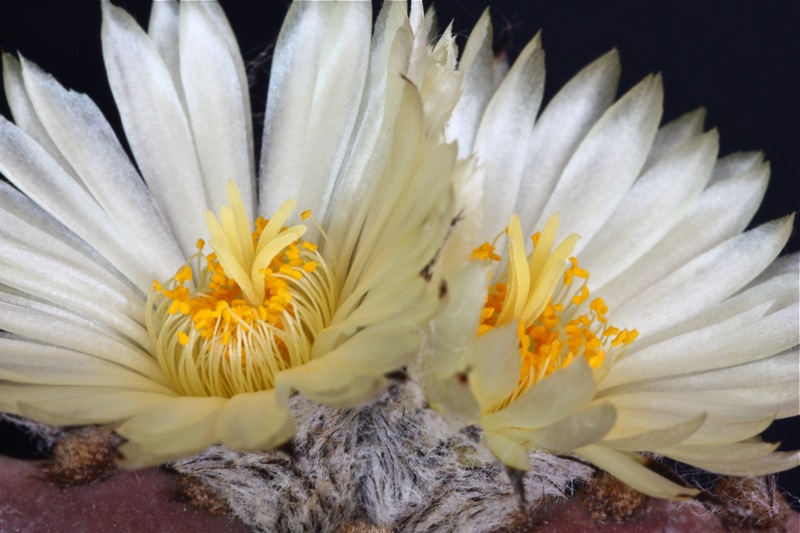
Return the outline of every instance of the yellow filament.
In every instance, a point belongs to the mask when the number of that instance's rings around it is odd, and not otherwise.
[[[177,389],[185,395],[228,397],[238,393],[263,390],[273,387],[276,372],[310,361],[312,343],[315,337],[331,320],[337,297],[333,276],[314,244],[299,241],[306,228],[301,225],[286,228],[284,224],[296,203],[292,200],[285,202],[270,220],[258,218],[252,227],[235,184],[228,184],[228,205],[221,207],[218,220],[212,213],[205,214],[214,252],[203,255],[204,240],[197,240],[198,253],[166,283],[155,281],[148,302],[147,326],[154,341],[160,365]],[[189,266],[196,259],[196,267]]]
[[[579,267],[577,258],[570,256],[578,239],[577,235],[570,235],[554,248],[559,222],[557,214],[551,217],[541,232],[533,235],[534,250],[527,257],[520,222],[516,215],[512,215],[508,228],[509,251],[508,272],[490,287],[477,332],[480,336],[495,328],[517,321],[521,363],[519,384],[513,394],[496,409],[502,408],[540,380],[557,370],[566,367],[578,358],[584,358],[592,368],[599,369],[608,361],[616,359],[621,353],[616,353],[609,359],[609,353],[632,343],[638,334],[636,330],[621,330],[609,324],[605,316],[609,309],[601,298],[595,298],[589,303],[587,312],[578,312],[591,295],[586,284],[590,273]],[[485,243],[473,252],[473,259],[485,260],[494,259],[494,247]],[[573,285],[574,279],[581,279],[582,283]]]

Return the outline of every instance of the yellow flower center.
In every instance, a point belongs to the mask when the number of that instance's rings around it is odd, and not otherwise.
[[[599,369],[612,363],[639,333],[635,330],[620,329],[609,324],[606,315],[609,310],[601,298],[590,299],[587,283],[590,274],[580,267],[576,258],[570,256],[578,239],[578,235],[570,235],[554,248],[559,222],[557,214],[551,217],[542,232],[532,235],[533,252],[527,256],[519,218],[513,214],[507,230],[509,245],[508,271],[495,283],[490,286],[478,329],[479,335],[517,320],[521,365],[518,385],[514,393],[497,410],[507,405],[532,386],[553,372],[569,365],[577,358],[584,358],[592,368]],[[489,261],[502,260],[490,243],[485,243],[473,252],[473,259]]]
[[[146,323],[155,346],[158,362],[177,391],[184,395],[230,397],[239,393],[265,390],[273,387],[276,374],[282,370],[309,362],[314,337],[330,322],[337,297],[333,276],[314,244],[299,240],[306,230],[302,224],[287,228],[283,225],[296,204],[292,199],[282,205],[271,219],[258,218],[252,227],[235,183],[228,184],[228,205],[221,208],[219,219],[207,211],[206,220],[214,252],[203,256],[204,241],[198,240],[198,252],[165,284],[154,281],[148,300]]]

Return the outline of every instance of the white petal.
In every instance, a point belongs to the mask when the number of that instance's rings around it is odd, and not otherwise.
[[[609,315],[610,322],[625,327],[635,327],[645,336],[697,315],[707,308],[721,301],[741,288],[767,267],[782,249],[791,232],[793,216],[765,224],[729,240],[693,260],[667,277],[633,298],[622,307],[612,311]]]
[[[9,242],[0,239],[0,243],[8,250],[14,252],[13,260],[0,260],[3,267],[0,273],[0,292],[14,292],[10,288],[42,300],[51,302],[60,307],[82,313],[136,340],[145,347],[147,336],[142,325],[144,321],[144,298],[138,296],[131,298],[114,287],[105,286],[79,270],[75,270],[49,258],[30,254],[28,250],[12,247]],[[34,259],[35,263],[27,263],[26,259]]]
[[[24,86],[21,64],[12,55],[5,53],[3,57],[3,79],[6,98],[15,123],[49,153],[58,164],[70,175],[75,176],[75,172],[57,148],[42,124]]]
[[[137,344],[135,340],[127,338],[99,323],[89,320],[82,316],[31,300],[0,291],[0,308],[2,312],[0,319],[0,329],[41,342],[63,347],[116,363],[137,371],[152,380],[166,384],[161,371],[155,362],[146,351],[149,342],[143,346]],[[144,330],[140,328],[145,341],[150,341]]]
[[[726,367],[758,360],[771,356],[798,344],[797,320],[798,305],[764,316],[771,304],[766,303],[704,328],[695,330],[639,349],[634,344],[621,360],[617,361],[601,385],[602,390],[634,381],[665,377]]]
[[[164,0],[152,3],[148,29],[148,34],[169,72],[180,100],[185,104],[185,99],[181,82],[180,69],[179,24],[179,5],[177,0]]]
[[[85,279],[105,289],[109,288],[131,300],[141,298],[144,294],[135,288],[130,281],[104,259],[99,253],[53,218],[28,198],[5,183],[0,183],[0,232],[4,247],[15,247],[15,252],[4,254],[2,261],[8,264],[17,265],[33,273],[42,269],[43,265],[50,264],[55,267],[46,274],[52,280],[64,275],[73,274],[80,279]],[[21,256],[34,255],[38,259],[23,261]]]
[[[531,234],[535,230],[534,223],[543,216],[542,211],[559,178],[578,145],[597,120],[613,102],[620,73],[619,55],[616,50],[612,50],[585,68],[567,83],[551,100],[537,121],[527,149],[529,156],[526,162],[515,211],[520,217],[524,234]]]
[[[743,230],[758,207],[766,189],[769,172],[765,166],[759,166],[741,174],[733,176],[707,188],[681,221],[656,245],[629,268],[601,288],[592,292],[603,297],[610,309],[615,309],[696,257],[727,239],[739,234]]]
[[[367,73],[371,18],[370,4],[365,2],[294,2],[286,17],[276,47],[270,76],[261,161],[260,213],[267,216],[288,198],[296,198],[302,209],[312,209],[321,221],[326,217],[327,208],[336,178],[351,140]]]
[[[715,130],[707,134],[696,137],[660,160],[650,171],[637,180],[618,208],[594,238],[586,244],[580,255],[581,266],[590,272],[593,285],[600,286],[621,272],[653,246],[679,221],[704,188],[710,177],[718,149],[718,136]]]
[[[207,194],[211,202],[209,206],[214,212],[226,203],[226,189],[228,181],[232,180],[236,183],[249,217],[255,212],[255,178],[251,142],[250,107],[246,81],[238,72],[242,69],[238,48],[234,53],[229,49],[214,22],[208,14],[203,2],[187,2],[180,5],[180,66],[182,83],[190,124]]]
[[[146,287],[152,282],[152,275],[144,270],[136,257],[127,247],[124,237],[98,204],[50,157],[48,153],[17,127],[0,116],[0,171],[25,194],[96,249],[127,277],[139,287]]]
[[[110,126],[98,108],[87,96],[65,90],[54,78],[23,59],[23,76],[29,96],[45,129],[80,178],[86,189],[109,216],[143,265],[147,265],[150,273],[161,279],[168,279],[183,262],[183,258],[149,192],[125,153]]]
[[[701,108],[695,111],[687,113],[670,122],[659,129],[650,152],[642,170],[642,174],[644,174],[663,157],[669,154],[674,150],[696,136],[700,135],[703,131],[703,127],[706,113],[705,109]]]
[[[592,128],[573,154],[540,217],[534,227],[542,227],[552,214],[559,213],[561,218],[559,233],[562,237],[574,233],[582,236],[576,251],[587,244],[620,203],[639,173],[651,147],[662,112],[663,91],[660,76],[650,76],[636,86],[611,107]]]
[[[0,379],[26,384],[49,385],[86,385],[116,387],[133,390],[166,394],[170,392],[166,387],[130,369],[105,360],[64,348],[36,343],[5,335],[0,338],[2,368],[0,370]]]
[[[483,228],[478,241],[492,241],[495,235],[504,228],[515,206],[516,197],[519,190],[528,148],[528,143],[544,92],[544,53],[541,48],[541,41],[538,35],[525,47],[487,106],[475,139],[475,149],[479,163],[484,165],[485,178],[483,204]]]
[[[197,239],[206,234],[203,214],[208,205],[190,128],[169,70],[150,39],[129,14],[109,2],[103,2],[103,22],[101,34],[104,58],[110,84],[129,143],[141,172],[186,257],[195,253]]]
[[[252,121],[249,91],[250,82],[244,64],[243,58],[238,45],[236,37],[222,8],[218,2],[199,2],[216,29],[217,34],[222,40],[227,49],[236,74],[241,92],[241,99],[246,110],[244,119],[246,124],[247,150],[251,167],[254,165],[254,147]]]
[[[682,392],[689,396],[697,390],[707,394],[711,391],[734,391],[767,386],[774,383],[777,391],[779,384],[787,382],[797,382],[800,378],[800,369],[797,364],[796,350],[790,350],[778,355],[757,361],[705,371],[668,375],[654,380],[647,376],[643,376],[641,381],[631,382],[598,394],[597,398],[605,398],[612,397],[616,394],[628,394],[658,392]],[[677,368],[675,374],[681,371]]]
[[[492,48],[492,31],[490,14],[487,8],[471,31],[458,65],[459,70],[464,72],[461,96],[447,126],[446,133],[448,142],[456,141],[458,145],[458,158],[468,157],[473,151],[474,140],[482,117],[493,91],[492,68],[493,57]]]

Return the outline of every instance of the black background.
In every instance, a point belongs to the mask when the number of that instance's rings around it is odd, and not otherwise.
[[[616,46],[623,62],[620,95],[649,73],[662,72],[665,86],[665,121],[703,105],[707,110],[707,128],[717,127],[721,135],[721,156],[736,151],[763,150],[772,166],[772,178],[763,205],[753,220],[754,225],[797,211],[800,200],[800,157],[800,43],[798,3],[787,1],[572,1],[520,2],[509,0],[492,2],[496,49],[504,49],[513,58],[541,28],[547,67],[546,101],[584,65]],[[98,1],[66,2],[40,0],[36,2],[4,2],[0,8],[0,48],[6,52],[20,52],[72,89],[89,94],[106,113],[117,132],[121,131],[102,62],[100,43],[100,6]],[[264,107],[270,54],[288,4],[283,2],[250,2],[222,1],[239,41],[240,49],[257,79],[251,90],[251,102],[257,116],[255,134],[260,135],[259,116]],[[486,5],[484,1],[437,2],[440,27],[455,19],[455,31],[462,36],[460,45]],[[800,424],[796,418],[777,422],[766,434],[767,440],[783,440],[782,449],[800,449]],[[128,10],[146,28],[150,2],[121,0],[114,2]],[[800,496],[800,475],[797,468],[780,476],[779,484]],[[800,250],[797,222],[786,251]],[[0,114],[10,117],[5,101],[0,97]],[[9,447],[11,441],[0,437],[0,444]]]

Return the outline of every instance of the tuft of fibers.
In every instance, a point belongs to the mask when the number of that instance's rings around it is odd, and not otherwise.
[[[418,385],[411,380],[391,386],[378,400],[357,409],[338,410],[317,405],[296,394],[290,403],[299,429],[291,444],[291,456],[279,451],[248,453],[232,451],[222,446],[211,447],[195,457],[171,464],[176,471],[202,480],[226,500],[234,515],[256,530],[273,532],[334,531],[359,520],[403,532],[469,531],[492,531],[507,525],[520,508],[519,499],[503,466],[480,443],[477,427],[459,431],[449,426],[438,413],[427,407]],[[543,451],[531,454],[532,469],[521,477],[527,506],[535,506],[547,496],[561,497],[570,491],[574,482],[589,479],[594,469],[572,459],[554,456]]]

